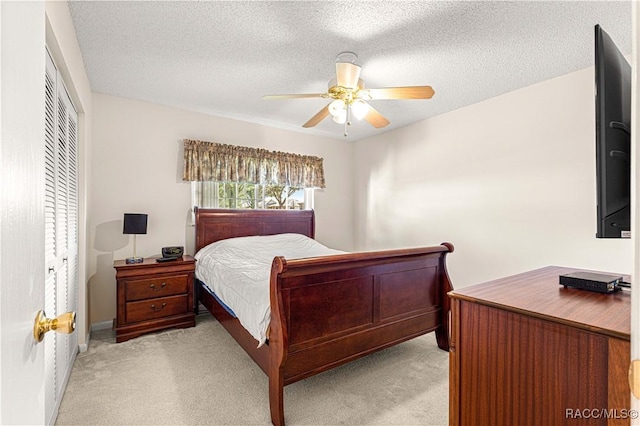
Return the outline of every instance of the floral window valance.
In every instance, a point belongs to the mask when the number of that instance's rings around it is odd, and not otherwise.
[[[184,160],[183,181],[192,181],[245,182],[251,183],[280,185],[302,188],[325,188],[325,184],[322,158],[267,150],[258,148],[253,148],[184,139]]]

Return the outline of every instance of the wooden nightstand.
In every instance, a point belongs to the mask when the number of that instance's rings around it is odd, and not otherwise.
[[[122,342],[146,333],[173,327],[182,328],[195,326],[194,301],[194,282],[195,260],[192,256],[185,256],[181,259],[169,262],[158,263],[155,258],[145,258],[142,263],[134,264],[126,264],[124,260],[114,260],[114,267],[116,271],[117,289],[117,316],[114,320],[114,328],[116,332],[116,342]]]

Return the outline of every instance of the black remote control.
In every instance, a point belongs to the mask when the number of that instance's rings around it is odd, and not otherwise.
[[[163,262],[174,261],[178,259],[178,257],[173,256],[171,257],[164,257],[158,258],[157,257],[156,262]]]

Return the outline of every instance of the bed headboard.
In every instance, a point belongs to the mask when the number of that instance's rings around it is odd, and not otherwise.
[[[311,238],[315,238],[314,210],[256,210],[246,209],[242,210],[224,209],[211,209],[195,208],[196,234],[196,252],[207,245],[220,240],[230,238],[257,235],[270,235],[284,233],[297,233],[305,235]]]

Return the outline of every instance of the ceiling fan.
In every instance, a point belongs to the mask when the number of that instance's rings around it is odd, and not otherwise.
[[[382,128],[390,124],[389,120],[372,107],[367,101],[372,100],[397,99],[429,99],[435,94],[431,86],[412,86],[369,89],[365,87],[364,81],[360,77],[361,67],[356,64],[358,56],[355,52],[345,51],[336,56],[336,78],[330,81],[328,91],[324,93],[296,94],[266,95],[262,99],[325,98],[333,100],[301,126],[307,128],[315,126],[330,114],[336,123],[345,125],[344,137],[347,137],[347,126],[351,126],[351,118],[364,119],[377,128]]]

